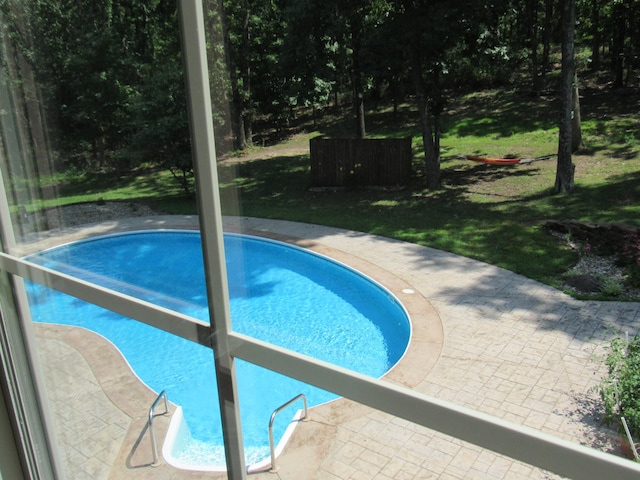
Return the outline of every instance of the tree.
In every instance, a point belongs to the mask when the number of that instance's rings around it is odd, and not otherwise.
[[[544,79],[547,72],[550,68],[550,53],[553,29],[554,25],[553,21],[554,15],[554,0],[545,0],[544,28],[543,35],[543,50],[541,68],[541,72],[542,78],[541,82],[544,87]]]
[[[325,11],[319,16],[316,12],[323,6],[313,0],[289,2],[284,11],[286,30],[280,58],[280,63],[283,73],[287,80],[284,93],[288,104],[291,108],[298,107],[312,107],[315,121],[315,113],[326,106],[333,93],[336,105],[341,85],[346,83],[348,57],[345,46],[337,32],[331,11]]]
[[[127,147],[118,152],[119,156],[136,165],[144,163],[161,166],[169,170],[181,187],[188,198],[192,195],[193,171],[189,126],[186,105],[186,97],[181,57],[177,41],[169,43],[164,50],[158,53],[155,61],[141,69],[142,82],[138,89],[139,93],[132,101],[130,105],[131,139]]]
[[[244,149],[252,145],[252,124],[250,62],[249,64],[250,17],[251,13],[249,9],[250,5],[249,0],[245,0],[241,2],[224,2],[224,17],[226,21],[226,47],[230,50],[229,57],[230,61],[232,100],[233,107],[232,111],[234,115],[233,122],[237,148]]]
[[[370,41],[393,7],[387,0],[360,0],[349,2],[338,0],[321,1],[317,0],[293,0],[287,8],[287,38],[284,44],[288,47],[283,50],[284,61],[292,78],[290,85],[294,89],[291,96],[301,104],[318,105],[318,100],[325,101],[331,87],[337,101],[343,85],[349,85],[355,119],[356,133],[359,138],[366,137],[365,106],[368,91],[372,82],[371,71],[366,70],[374,63],[371,59]],[[375,62],[379,63],[381,59],[376,57]]]
[[[538,33],[540,24],[538,20],[538,16],[539,0],[527,0],[525,3],[525,24],[528,29],[529,45],[530,55],[529,53],[530,63],[530,74],[532,81],[532,88],[535,93],[539,93],[542,88],[541,82],[542,78],[538,52],[539,41],[539,37]]]
[[[136,93],[136,85],[139,80],[139,66],[146,63],[152,51],[151,44],[158,40],[148,28],[153,23],[150,18],[157,9],[158,2],[120,2],[113,0],[88,1],[46,0],[30,0],[30,6],[33,16],[35,45],[33,59],[40,83],[45,86],[51,117],[57,120],[58,134],[53,138],[62,138],[60,146],[67,162],[82,168],[97,170],[120,170],[113,152],[123,147],[128,139],[127,124],[127,110],[131,99]]]
[[[424,154],[425,171],[427,188],[431,190],[436,189],[440,187],[440,155],[439,140],[440,136],[439,125],[439,111],[435,110],[433,126],[432,124],[431,111],[426,86],[426,82],[423,76],[423,65],[419,55],[414,54],[412,62],[411,69],[416,95],[416,99],[419,112]],[[436,83],[440,78],[436,76]]]
[[[28,5],[14,2],[0,2],[0,89],[0,103],[5,109],[0,108],[0,162],[4,171],[14,178],[32,178],[38,175],[49,175],[53,166],[53,157],[47,147],[49,140],[46,127],[46,113],[43,107],[41,93],[36,83],[32,59],[33,55],[32,35]],[[37,190],[37,184],[28,189],[17,188],[7,185],[7,193],[12,199],[14,205],[29,204]],[[14,108],[6,110],[7,104],[12,104]],[[40,195],[45,195],[45,190],[40,190]]]
[[[451,48],[451,35],[454,29],[455,3],[443,1],[432,2],[428,5],[410,0],[405,0],[395,11],[394,21],[387,26],[391,29],[387,36],[398,35],[403,45],[397,53],[405,59],[406,68],[411,74],[420,121],[420,127],[423,144],[426,184],[428,189],[436,189],[440,187],[440,150],[439,146],[440,130],[439,118],[442,109],[441,80],[447,51]]]
[[[349,26],[349,32],[351,40],[351,47],[353,52],[352,59],[352,80],[354,100],[354,108],[356,116],[357,132],[358,138],[366,138],[366,133],[364,103],[364,91],[362,65],[362,56],[364,28],[366,15],[364,9],[367,2],[366,1],[357,1],[347,2],[348,6],[346,14]]]
[[[563,0],[563,30],[562,53],[562,86],[561,111],[556,179],[554,189],[554,193],[563,193],[571,190],[575,187],[574,180],[575,166],[572,161],[572,154],[573,150],[572,139],[574,108],[574,96],[576,75],[575,74],[574,44],[575,32],[575,0]]]
[[[259,114],[276,112],[286,107],[284,99],[285,84],[281,74],[280,59],[285,28],[283,17],[283,0],[248,0],[236,1],[224,0],[224,17],[226,25],[226,45],[229,52],[229,61],[234,119],[232,119],[238,147],[243,149],[253,144],[253,126],[255,117]]]
[[[545,76],[549,66],[551,45],[553,37],[553,33],[557,25],[554,21],[554,4],[558,2],[551,0],[525,0],[525,12],[524,27],[527,31],[528,41],[530,77],[531,76],[533,92],[537,94],[545,87]],[[542,55],[539,54],[540,43],[542,43]]]
[[[468,63],[475,61],[488,52],[496,51],[488,46],[487,32],[499,17],[494,6],[487,6],[480,2],[471,4],[470,2],[445,0],[426,2],[414,0],[405,0],[396,6],[391,19],[386,22],[386,38],[396,38],[397,48],[390,64],[395,70],[399,57],[404,60],[404,70],[410,72],[420,119],[420,128],[423,141],[426,183],[427,189],[436,189],[440,187],[440,149],[441,117],[445,104],[444,87],[445,81],[450,84],[462,78],[460,72],[468,68]],[[478,47],[484,41],[487,46],[479,53]]]
[[[611,68],[614,75],[614,88],[620,88],[624,86],[625,44],[628,26],[627,18],[628,14],[627,9],[627,2],[623,0],[613,0],[611,10],[612,29],[611,52]]]
[[[572,112],[571,119],[572,123],[571,136],[571,149],[574,153],[582,147],[581,115],[579,95],[579,83],[575,67],[574,69],[574,76],[572,86],[572,96],[571,100],[572,104]]]
[[[591,29],[591,68],[596,72],[600,67],[600,52],[602,41],[601,20],[602,0],[592,0],[584,5],[588,10],[589,15],[588,19]]]

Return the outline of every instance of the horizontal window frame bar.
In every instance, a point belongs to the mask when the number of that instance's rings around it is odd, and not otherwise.
[[[373,378],[267,343],[246,335],[232,331],[228,333],[228,354],[234,357],[313,385],[370,407],[537,467],[571,478],[598,480],[602,478],[616,478],[620,480],[636,480],[640,471],[640,466],[628,460],[608,454],[476,411],[431,397],[383,380]],[[153,304],[0,252],[0,269],[73,296],[199,344],[211,348],[209,324],[199,320]]]
[[[0,252],[0,269],[101,307],[201,345],[211,348],[210,327],[208,323],[178,312],[107,288],[55,270]]]
[[[637,479],[640,472],[640,464],[574,443],[464,407],[434,398],[395,384],[363,375],[259,340],[233,331],[229,336],[229,344],[233,356],[326,390],[378,410],[465,441],[566,477],[584,480],[600,480],[604,478],[615,478],[619,480]]]

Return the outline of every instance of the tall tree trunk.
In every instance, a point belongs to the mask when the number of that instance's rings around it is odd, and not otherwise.
[[[615,3],[612,8],[613,25],[613,35],[611,49],[612,71],[614,75],[614,88],[620,88],[624,86],[624,43],[626,35],[626,27],[627,23],[624,4],[620,3]]]
[[[442,94],[442,71],[441,66],[439,63],[435,69],[434,73],[433,102],[432,100],[433,126],[433,130],[432,134],[434,151],[437,156],[438,166],[438,173],[440,170],[440,154],[441,126],[442,113],[444,110],[444,100]]]
[[[572,162],[572,125],[575,70],[574,50],[575,24],[575,0],[563,0],[563,30],[562,53],[562,97],[561,101],[562,109],[559,130],[559,140],[556,179],[554,189],[554,193],[563,193],[573,189],[575,185],[574,180],[575,166]]]
[[[243,149],[246,145],[246,141],[242,116],[242,108],[239,82],[236,67],[230,56],[231,48],[231,42],[226,11],[223,0],[219,0],[219,9],[223,31],[225,58],[226,64],[229,71],[229,76],[231,91],[230,114],[230,120],[232,132],[234,139],[234,147],[237,149]]]
[[[538,36],[537,32],[538,24],[538,0],[528,0],[526,7],[529,26],[530,69],[533,93],[537,94],[541,91],[538,56]]]
[[[364,109],[364,99],[362,91],[358,91],[356,94],[356,100],[355,98],[356,108],[357,132],[358,138],[362,139],[366,138],[365,118]]]
[[[431,125],[430,113],[427,98],[425,84],[422,74],[422,65],[418,57],[414,56],[412,63],[412,72],[416,94],[421,123],[421,127],[424,150],[426,185],[429,190],[434,190],[440,188],[440,159],[439,150],[437,150]]]
[[[243,150],[247,148],[247,141],[245,133],[244,122],[241,105],[242,104],[238,103],[235,108],[233,119],[232,117],[233,126],[236,136],[236,143],[238,149]]]
[[[243,116],[244,125],[245,143],[246,146],[249,147],[253,145],[253,132],[252,128],[253,122],[253,117],[251,111],[246,110]]]
[[[244,0],[245,16],[243,22],[240,61],[240,68],[242,79],[242,125],[244,128],[244,134],[245,138],[243,147],[253,146],[252,135],[251,92],[251,67],[249,59],[250,41],[250,6],[248,0]]]
[[[576,152],[582,145],[581,118],[579,95],[578,78],[574,67],[574,73],[572,93],[572,117],[571,140],[572,152]]]
[[[95,163],[91,167],[96,171],[101,171],[105,165],[106,161],[106,139],[104,133],[104,129],[101,125],[98,128],[98,133],[94,139],[94,159]]]
[[[600,5],[599,0],[592,0],[592,10],[591,14],[592,30],[592,42],[591,47],[592,53],[591,70],[597,71],[600,67],[600,48],[601,44],[600,21]]]
[[[545,0],[545,16],[544,21],[543,44],[543,50],[541,64],[542,68],[541,73],[542,76],[541,83],[544,88],[546,74],[550,69],[550,54],[552,35],[553,24],[554,4],[553,0]]]
[[[350,24],[351,26],[353,69],[353,81],[354,103],[357,125],[357,132],[358,138],[364,139],[366,135],[364,108],[364,100],[361,61],[360,62],[362,39],[362,19],[360,13],[355,6],[351,12]]]

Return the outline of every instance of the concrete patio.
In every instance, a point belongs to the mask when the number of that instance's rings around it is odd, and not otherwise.
[[[611,431],[601,426],[597,387],[604,372],[603,361],[609,339],[626,332],[636,335],[640,321],[640,303],[577,301],[559,291],[497,267],[425,247],[362,233],[299,223],[236,217],[225,219],[225,229],[276,238],[310,248],[356,268],[383,284],[404,303],[412,318],[415,332],[411,349],[386,378],[423,393],[601,450],[617,452],[617,445]],[[177,470],[165,464],[152,468],[149,439],[144,437],[137,446],[150,406],[156,396],[133,375],[119,353],[102,338],[87,331],[60,326],[36,325],[39,348],[62,454],[69,479],[126,479],[221,478],[225,475]],[[310,419],[300,423],[278,462],[280,472],[251,474],[254,479],[441,479],[532,479],[557,478],[551,474],[343,399],[310,411]],[[93,235],[146,228],[197,228],[197,217],[154,216],[108,222],[60,231],[35,239],[27,248],[36,249]],[[169,419],[157,418],[158,439],[162,439]]]

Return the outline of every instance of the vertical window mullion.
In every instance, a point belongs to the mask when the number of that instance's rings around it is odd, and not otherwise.
[[[55,441],[56,437],[46,394],[46,388],[39,363],[26,292],[22,278],[0,271],[0,345],[2,373],[2,387],[15,432],[16,445],[21,453],[24,473],[30,478],[43,479],[65,478],[60,455]],[[0,169],[0,252],[11,252],[16,245],[3,173]]]
[[[228,345],[228,334],[231,330],[229,299],[223,241],[222,219],[218,185],[215,145],[214,140],[209,78],[204,30],[204,15],[201,0],[182,0],[178,3],[181,22],[182,43],[191,136],[192,152],[196,182],[197,196],[211,328],[211,344],[213,349],[228,475],[230,479],[245,479],[246,474],[235,369],[235,359],[230,355]]]

